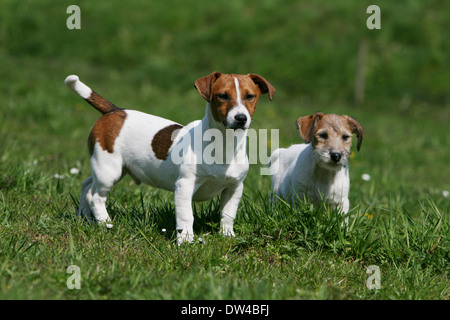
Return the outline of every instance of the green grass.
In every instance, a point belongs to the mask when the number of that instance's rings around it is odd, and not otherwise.
[[[201,1],[129,2],[110,1],[106,3],[79,2],[82,14],[82,30],[69,30],[65,27],[67,2],[41,1],[0,2],[0,211],[0,299],[449,299],[449,199],[442,192],[450,190],[448,164],[450,141],[448,126],[449,41],[444,36],[449,28],[448,4],[437,1],[396,4],[381,0],[382,30],[370,32],[365,26],[367,2],[351,1],[324,4],[319,1],[248,2],[232,1]],[[298,117],[318,111],[354,115],[363,126],[365,135],[360,153],[355,152],[350,162],[351,178],[349,228],[342,227],[343,218],[334,211],[312,206],[301,198],[298,207],[269,203],[270,177],[259,175],[259,165],[251,165],[235,224],[236,238],[229,238],[219,235],[218,199],[195,205],[195,233],[202,239],[180,247],[175,244],[173,194],[143,186],[136,186],[129,177],[113,188],[107,204],[115,227],[109,230],[89,224],[76,216],[81,182],[90,174],[86,142],[88,133],[99,114],[65,87],[63,81],[68,74],[77,73],[84,82],[119,106],[141,110],[185,123],[203,117],[205,103],[193,87],[194,80],[215,70],[239,73],[260,73],[278,89],[272,103],[262,96],[251,126],[256,129],[280,129],[280,147],[300,142],[294,122]],[[357,107],[353,102],[353,85],[358,44],[364,38],[369,44],[365,102]],[[381,270],[381,290],[370,290],[366,287],[367,267],[376,264]],[[69,264],[81,267],[81,290],[69,290],[66,285]],[[370,182],[360,179],[364,172],[371,176]],[[73,167],[80,169],[80,174],[70,174]]]

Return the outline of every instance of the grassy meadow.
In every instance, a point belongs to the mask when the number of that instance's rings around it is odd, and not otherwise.
[[[0,10],[0,299],[229,299],[236,300],[356,299],[449,300],[449,292],[450,140],[449,127],[450,113],[450,42],[448,38],[450,3],[443,1],[274,1],[197,0],[137,1],[2,1]],[[349,164],[351,177],[349,227],[342,227],[343,218],[331,210],[311,205],[301,198],[298,207],[269,203],[270,177],[259,175],[260,164],[251,165],[235,224],[235,239],[219,235],[219,200],[195,204],[195,232],[203,241],[176,247],[173,194],[143,185],[136,186],[129,176],[113,188],[106,204],[115,226],[111,231],[88,223],[76,216],[81,182],[90,175],[86,138],[99,113],[63,85],[66,75],[73,74],[120,107],[151,113],[185,124],[204,116],[205,102],[192,85],[195,80],[212,72],[262,74],[277,90],[272,102],[262,95],[252,122],[253,129],[279,129],[281,148],[301,141],[294,122],[300,116],[320,112],[353,115],[363,127],[365,136],[360,153],[354,148]],[[373,3],[381,7],[381,30],[368,30],[366,8]],[[74,4],[81,8],[81,30],[66,28],[67,6]],[[81,289],[69,290],[66,284],[70,264],[80,267]],[[369,289],[367,268],[373,264],[380,268],[381,289]],[[355,102],[356,70],[365,70],[364,98]],[[365,64],[358,64],[358,54],[366,44]]]

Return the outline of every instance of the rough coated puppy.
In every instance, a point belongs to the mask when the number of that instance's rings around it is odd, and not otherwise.
[[[342,116],[331,114],[317,113],[313,115],[301,117],[297,120],[297,127],[305,144],[292,145],[288,148],[276,149],[271,156],[270,164],[272,172],[272,190],[273,194],[292,203],[299,196],[305,196],[318,205],[323,202],[335,208],[339,208],[343,214],[349,211],[349,203],[348,196],[350,183],[348,169],[348,164],[353,132],[358,136],[357,148],[359,152],[363,138],[363,129],[356,120],[346,115]]]
[[[205,201],[221,194],[221,233],[234,236],[233,224],[243,190],[243,181],[247,174],[249,166],[246,151],[246,136],[259,96],[266,93],[271,101],[275,91],[270,83],[261,76],[256,74],[238,75],[215,72],[195,81],[195,86],[203,98],[207,101],[206,114],[202,120],[198,120],[183,126],[170,120],[137,111],[122,109],[109,102],[80,81],[77,75],[68,76],[65,81],[66,85],[104,115],[94,125],[89,136],[88,145],[92,175],[83,182],[78,214],[86,217],[91,221],[111,227],[111,220],[106,209],[105,204],[109,190],[128,173],[137,184],[143,182],[152,186],[174,192],[177,238],[178,243],[193,241],[193,220],[192,201]],[[203,161],[202,156],[206,148],[217,151],[213,161]],[[218,158],[221,150],[226,150],[228,162]],[[223,139],[212,139],[219,136]]]

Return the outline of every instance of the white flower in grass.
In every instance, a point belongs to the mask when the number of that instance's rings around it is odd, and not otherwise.
[[[55,174],[54,177],[56,179],[64,179],[64,176],[63,175]]]
[[[70,171],[71,174],[76,175],[80,173],[80,170],[79,169],[74,167],[75,168],[71,168]]]
[[[447,190],[443,190],[442,194],[446,199],[449,195],[449,191]]]
[[[370,181],[371,177],[369,174],[365,173],[363,175],[362,173],[361,179],[365,181]]]

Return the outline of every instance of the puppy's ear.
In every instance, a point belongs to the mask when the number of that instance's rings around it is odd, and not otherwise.
[[[343,116],[347,119],[351,132],[356,134],[358,139],[357,144],[357,150],[359,151],[361,146],[364,135],[363,130],[360,124],[353,118],[348,116]]]
[[[274,87],[264,78],[261,76],[257,74],[248,74],[248,75],[259,88],[262,94],[268,93],[268,96],[271,101],[276,91]]]
[[[317,121],[323,118],[323,113],[319,112],[318,112],[313,115],[306,116],[298,118],[296,122],[297,126],[298,129],[301,137],[305,143],[309,143],[313,140],[315,127]]]
[[[215,81],[220,77],[221,73],[219,72],[213,72],[213,73],[207,76],[197,79],[194,84],[195,88],[198,90],[201,95],[207,102],[211,102],[211,95],[212,87]]]

